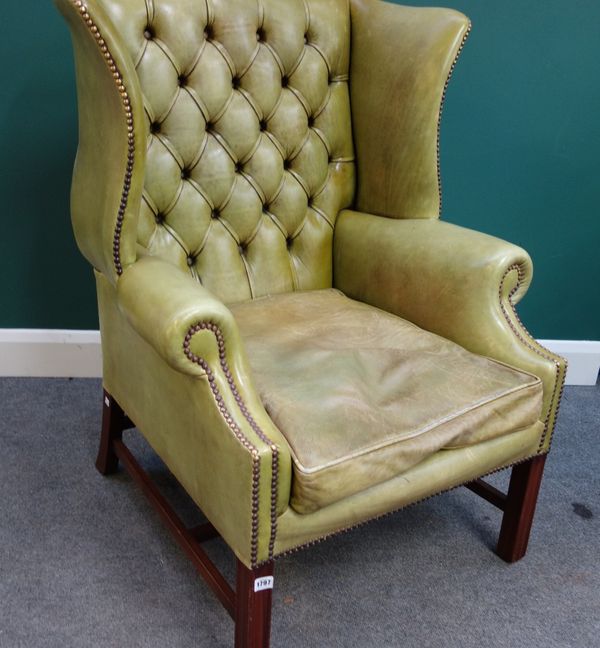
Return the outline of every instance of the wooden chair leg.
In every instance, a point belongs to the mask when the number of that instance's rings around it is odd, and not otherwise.
[[[108,392],[104,389],[103,398],[103,412],[101,438],[100,445],[95,466],[102,475],[107,475],[115,473],[118,468],[118,458],[114,450],[113,441],[122,439],[122,434],[126,426],[127,419],[125,413]]]
[[[249,569],[238,560],[237,565],[236,593],[235,598],[235,648],[269,648],[270,639],[273,575],[273,561],[254,569]]]
[[[546,455],[540,455],[522,464],[515,466],[512,471],[509,487],[504,507],[504,512],[499,539],[496,552],[505,561],[511,563],[520,560],[526,553],[544,467]]]

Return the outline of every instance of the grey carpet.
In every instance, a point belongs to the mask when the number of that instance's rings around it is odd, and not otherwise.
[[[598,457],[600,409],[600,387],[566,389],[553,450],[549,457],[528,555],[519,563],[507,566],[491,552],[501,518],[494,508],[464,489],[455,490],[276,562],[272,642],[275,648],[313,647],[494,648],[502,647],[589,648],[600,646],[600,475]],[[104,479],[94,469],[100,413],[100,382],[93,380],[1,379],[0,384],[0,647],[5,648],[165,647],[232,647],[232,622],[211,595],[131,480],[123,473]],[[134,446],[166,492],[192,521],[194,510],[143,443],[135,439]],[[232,559],[219,541],[209,543],[211,555],[232,574]],[[495,479],[505,483],[505,472]]]

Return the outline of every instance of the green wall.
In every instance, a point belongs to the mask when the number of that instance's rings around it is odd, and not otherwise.
[[[445,4],[462,10],[473,19],[474,29],[448,91],[442,130],[442,159],[445,219],[511,240],[527,248],[535,261],[535,280],[519,311],[533,334],[539,338],[600,339],[600,66],[600,1],[588,0],[445,0]],[[2,288],[0,327],[97,328],[92,273],[75,248],[68,215],[68,197],[71,168],[76,146],[76,108],[69,34],[49,0],[3,0],[0,12],[0,50],[5,78],[0,88],[0,190],[4,211],[0,253]]]

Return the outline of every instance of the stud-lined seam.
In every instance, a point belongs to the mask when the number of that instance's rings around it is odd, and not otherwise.
[[[131,106],[131,102],[121,73],[99,29],[89,14],[87,6],[80,0],[71,0],[73,5],[77,8],[80,16],[94,38],[113,77],[114,82],[120,95],[125,114],[128,134],[128,148],[127,161],[120,203],[113,235],[113,261],[116,273],[120,276],[123,272],[121,257],[121,234],[131,186],[135,154],[135,142],[133,112]]]
[[[357,529],[371,522],[388,517],[402,510],[409,508],[445,493],[450,492],[471,483],[477,479],[481,479],[527,462],[540,456],[544,456],[547,452],[538,453],[502,466],[481,475],[477,478],[443,489],[424,497],[381,514],[373,516],[349,526],[340,528],[320,536],[307,542],[302,543],[275,555],[273,559],[278,559],[292,554],[309,547],[317,544],[334,536]],[[260,565],[269,561],[264,561],[258,564]]]
[[[242,398],[227,362],[224,337],[220,329],[216,324],[208,322],[200,322],[189,329],[185,337],[183,346],[184,352],[188,359],[202,367],[206,374],[212,392],[218,407],[225,421],[236,437],[251,454],[253,459],[252,518],[251,553],[252,566],[256,566],[258,549],[259,484],[260,476],[260,456],[257,448],[244,434],[231,415],[225,404],[217,386],[215,377],[207,362],[192,352],[190,346],[193,335],[202,331],[211,331],[215,336],[218,348],[220,365],[227,381],[231,392],[242,414],[252,429],[263,442],[268,445],[271,451],[271,485],[270,518],[271,525],[268,551],[269,561],[273,558],[277,527],[277,503],[279,460],[279,450],[276,444],[270,440],[253,418]]]
[[[436,145],[437,167],[439,206],[439,210],[438,215],[441,216],[442,210],[442,186],[440,153],[441,143],[441,125],[442,117],[446,96],[447,90],[457,63],[472,29],[472,24],[470,21],[463,37],[452,64],[445,82],[442,94],[439,112],[438,115],[437,132]]]
[[[549,441],[551,442],[554,425],[550,431],[550,421],[555,407],[555,420],[557,418],[566,375],[560,380],[560,362],[541,350],[520,319],[513,303],[513,298],[523,283],[525,276],[525,272],[522,264],[513,264],[507,268],[501,280],[499,288],[499,301],[502,312],[509,326],[519,341],[532,351],[546,360],[552,362],[555,368],[555,383],[550,402],[547,415],[544,422],[544,431],[540,440],[539,451],[541,451],[549,433],[550,435]],[[516,284],[508,294],[508,303],[511,310],[510,315],[505,306],[506,301],[503,297],[505,283],[508,276],[513,271],[517,272],[518,279]],[[520,326],[521,330],[515,327],[511,314]]]

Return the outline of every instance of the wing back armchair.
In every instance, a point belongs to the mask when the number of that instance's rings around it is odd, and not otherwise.
[[[525,554],[544,460],[550,444],[565,372],[565,362],[534,342],[513,310],[531,282],[532,264],[526,252],[512,244],[440,221],[439,123],[446,86],[470,28],[467,18],[452,10],[408,8],[375,0],[55,0],[72,31],[77,73],[80,139],[73,179],[72,218],[78,246],[93,266],[97,283],[104,367],[104,416],[97,468],[107,475],[122,463],[142,487],[235,621],[237,648],[268,646],[274,558],[463,483],[504,511],[497,553],[509,562]],[[136,426],[207,517],[206,524],[187,530],[152,484],[123,442],[123,430]],[[237,582],[233,589],[209,561],[199,543],[219,534],[237,556]],[[484,475],[514,465],[507,495],[479,480]]]

